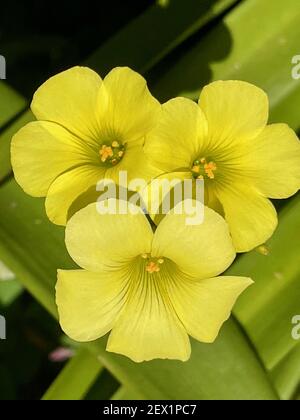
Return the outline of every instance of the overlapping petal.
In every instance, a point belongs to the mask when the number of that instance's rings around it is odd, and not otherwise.
[[[66,172],[57,178],[51,185],[48,191],[45,204],[47,215],[52,222],[58,225],[65,226],[70,217],[79,210],[92,202],[96,202],[100,194],[97,190],[97,183],[105,176],[105,170],[103,167],[94,165],[83,165],[74,168]]]
[[[16,133],[13,138],[11,148],[11,156],[15,177],[20,186],[30,195],[41,197],[46,195],[51,184],[59,175],[72,168],[82,165],[86,162],[93,162],[96,158],[95,151],[90,147],[86,145],[78,138],[58,124],[45,121],[36,121],[28,124]]]
[[[280,199],[289,197],[297,192],[300,188],[300,142],[294,131],[285,124],[275,124],[268,126],[261,132],[259,136],[252,140],[244,157],[243,161],[243,165],[245,176],[249,176],[252,182],[262,194],[267,197]]]
[[[89,272],[82,270],[70,270],[70,271],[58,270],[58,281],[56,287],[56,300],[59,313],[60,323],[65,333],[73,339],[77,341],[92,341],[104,335],[111,330],[115,323],[116,319],[124,305],[128,284],[128,274],[126,270],[95,273]]]
[[[177,214],[180,204],[179,204],[161,221],[155,233],[152,248],[152,255],[156,257],[165,256],[177,264],[181,271],[195,278],[202,279],[213,277],[225,271],[233,261],[235,257],[235,252],[230,235],[228,226],[224,219],[214,211],[206,207],[203,207],[204,215],[203,221],[193,225],[187,223],[189,216],[185,210],[181,214]],[[194,206],[194,209],[200,210],[201,203],[190,200],[186,202],[192,201],[189,206]]]
[[[55,122],[63,126],[74,134],[88,142],[98,141],[99,133],[99,129],[97,116],[98,110],[98,96],[102,81],[99,75],[89,68],[76,66],[71,68],[52,77],[45,82],[35,93],[32,101],[31,108],[37,119]]]
[[[143,145],[145,135],[153,126],[156,121],[157,114],[160,110],[160,104],[151,94],[148,89],[146,81],[141,75],[127,67],[116,67],[105,78],[98,95],[98,118],[101,129],[101,131],[110,137],[113,135],[118,136],[118,139],[127,143],[134,142]]]
[[[204,87],[199,98],[199,104],[207,119],[208,123],[208,131],[211,144],[213,148],[228,146],[232,143],[236,145],[244,139],[248,139],[256,137],[266,126],[268,119],[268,106],[269,108],[268,98],[265,92],[259,88],[246,82],[240,81],[216,81]]]
[[[198,158],[200,152],[205,150],[207,138],[207,121],[201,109],[191,100],[184,98],[175,98],[162,105],[162,110],[158,118],[157,123],[153,129],[146,137],[145,152],[156,166],[164,172],[177,171],[183,168],[190,168],[194,160]]]
[[[231,277],[227,276],[205,279],[196,282],[175,274],[172,282],[168,282],[168,293],[177,315],[183,324],[188,334],[200,341],[206,343],[211,343],[215,341],[223,324],[229,317],[232,309],[237,299],[242,292],[254,282],[251,279],[243,277]]]
[[[95,203],[90,205],[76,213],[69,222],[66,229],[66,244],[70,255],[79,266],[87,270],[95,272],[100,272],[104,269],[114,269],[129,263],[136,257],[142,254],[150,252],[153,235],[151,227],[146,217],[138,207],[128,204],[132,211],[128,211],[127,214],[99,214]],[[123,205],[117,200],[111,199],[106,201],[108,205],[116,206]]]
[[[148,361],[156,358],[167,359],[175,359],[186,361],[190,356],[190,344],[188,336],[182,324],[173,309],[168,295],[165,289],[165,277],[158,275],[154,277],[145,273],[145,270],[140,270],[137,264],[135,276],[131,279],[132,285],[126,305],[114,326],[109,338],[107,346],[107,350],[125,355],[136,362]]]
[[[275,230],[278,222],[276,210],[270,201],[259,193],[249,185],[245,184],[236,184],[224,186],[217,189],[217,195],[223,207],[226,220],[229,224],[233,242],[237,252],[246,252],[264,243],[271,237]]]

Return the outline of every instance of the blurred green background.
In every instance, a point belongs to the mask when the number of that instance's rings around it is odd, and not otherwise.
[[[0,340],[0,399],[215,399],[300,399],[300,341],[292,337],[292,318],[300,313],[300,196],[276,203],[280,216],[280,224],[276,233],[267,245],[267,252],[254,251],[240,257],[230,269],[230,273],[251,276],[257,283],[240,299],[231,318],[213,346],[193,342],[193,354],[190,362],[158,361],[136,364],[125,358],[105,352],[105,338],[87,345],[77,345],[64,337],[58,325],[54,295],[57,268],[72,268],[72,263],[65,250],[63,229],[51,225],[46,218],[42,200],[30,198],[21,191],[13,179],[10,164],[9,148],[11,137],[20,127],[33,118],[28,108],[35,89],[52,74],[80,63],[88,65],[104,76],[112,67],[127,65],[144,74],[154,95],[162,101],[179,94],[196,99],[202,87],[214,79],[240,79],[254,83],[266,90],[270,99],[270,121],[286,122],[300,134],[300,80],[292,78],[292,58],[300,54],[300,15],[299,0],[219,0],[103,1],[96,3],[73,0],[42,2],[32,0],[22,3],[13,0],[1,6],[0,25],[0,54],[6,58],[8,79],[0,81],[0,314],[5,316],[7,324],[7,340]]]

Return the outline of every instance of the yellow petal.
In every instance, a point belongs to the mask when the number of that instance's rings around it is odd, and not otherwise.
[[[95,272],[101,272],[104,268],[110,269],[121,267],[139,255],[150,252],[153,235],[150,225],[147,219],[140,209],[133,205],[129,205],[131,210],[126,214],[99,214],[96,208],[96,204],[91,204],[81,210],[73,216],[67,225],[66,232],[66,244],[70,255],[79,266],[87,270]],[[112,203],[120,204],[118,200],[108,200],[108,203]],[[134,209],[137,214],[131,214]]]
[[[35,93],[32,101],[31,108],[37,119],[57,122],[69,130],[76,135],[88,141],[97,141],[98,136],[97,109],[97,100],[102,81],[98,74],[86,67],[79,67],[77,66],[56,75],[47,80]]]
[[[110,72],[104,79],[102,88],[99,90],[98,100],[99,120],[101,125],[101,129],[109,135],[113,132],[120,137],[125,143],[136,141],[143,145],[145,134],[151,129],[157,118],[157,113],[160,109],[160,104],[151,94],[148,89],[145,79],[140,75],[134,71],[126,67],[117,67]]]
[[[167,359],[175,359],[186,361],[190,356],[190,345],[188,336],[184,328],[178,319],[172,307],[164,286],[164,278],[159,276],[159,273],[153,277],[148,274],[142,274],[138,266],[135,274],[135,278],[132,277],[132,288],[130,289],[129,298],[124,309],[113,328],[108,340],[107,349],[109,351],[122,354],[130,358],[136,362],[148,361],[156,358]]]
[[[229,317],[232,309],[239,295],[249,286],[254,283],[251,279],[243,277],[232,277],[226,276],[207,279],[199,281],[190,281],[179,276],[173,276],[173,282],[168,282],[168,292],[175,310],[179,318],[188,332],[188,334],[202,342],[211,343],[215,341],[223,324]]]
[[[277,216],[275,208],[270,201],[254,190],[248,185],[233,184],[225,186],[216,190],[219,199],[223,207],[227,223],[228,222],[235,247],[238,252],[247,252],[264,243],[272,236],[277,226]]]
[[[214,210],[224,218],[224,210],[217,196],[216,191],[215,185],[213,183],[211,184],[206,183],[204,195],[205,195],[205,201],[204,201],[206,206]]]
[[[212,146],[224,146],[235,141],[238,143],[245,138],[253,138],[259,134],[267,124],[268,116],[268,98],[264,91],[249,83],[240,81],[217,81],[208,85],[203,89],[199,100],[199,104],[207,119],[208,123],[209,136],[212,140]]]
[[[160,223],[155,233],[153,242],[152,255],[158,257],[162,256],[168,258],[177,264],[182,271],[187,274],[194,277],[203,279],[213,277],[225,271],[233,261],[235,257],[235,253],[229,231],[228,225],[222,217],[214,211],[206,207],[204,209],[204,219],[202,223],[194,225],[187,224],[187,220],[188,216],[183,212],[182,214],[176,214],[178,208],[178,204]],[[195,205],[195,200],[192,204]]]
[[[156,125],[146,138],[145,145],[145,152],[156,166],[164,171],[175,171],[184,168],[191,168],[193,161],[199,158],[200,152],[204,150],[207,139],[207,121],[201,109],[191,100],[184,98],[175,98],[164,104]]]
[[[95,151],[87,146],[79,139],[61,126],[52,122],[40,121],[36,121],[28,124],[17,132],[12,139],[11,154],[12,164],[16,180],[23,189],[30,195],[40,197],[45,196],[52,182],[63,172],[88,161],[92,161],[96,159]]]
[[[96,201],[100,194],[100,193],[96,191],[96,185],[105,175],[105,171],[101,166],[86,165],[82,165],[62,174],[50,186],[46,199],[46,209],[47,215],[52,222],[59,225],[65,226],[71,216],[80,209],[91,203]]]
[[[255,185],[265,197],[276,198],[286,198],[296,193],[300,187],[300,142],[294,131],[284,124],[276,124],[267,126],[259,136],[250,142],[244,159],[244,163],[246,174],[253,180]]]
[[[93,273],[82,270],[70,270],[70,271],[58,270],[58,281],[56,287],[56,300],[58,308],[60,324],[64,332],[74,340],[82,342],[94,340],[104,335],[111,330],[124,304],[128,282],[126,271],[104,273]]]

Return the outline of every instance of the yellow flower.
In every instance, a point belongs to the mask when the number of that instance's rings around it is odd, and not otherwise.
[[[109,178],[117,182],[119,171],[128,171],[128,180],[135,178],[150,179],[156,171],[150,168],[142,149],[145,136],[152,127],[156,119],[156,115],[160,108],[158,101],[151,96],[144,79],[138,74],[128,68],[115,68],[102,80],[93,70],[83,67],[74,67],[51,78],[38,89],[33,98],[31,108],[38,121],[32,122],[21,129],[13,138],[11,151],[13,168],[16,180],[27,193],[36,197],[46,197],[46,210],[49,218],[56,224],[65,225],[69,217],[88,203],[96,201],[96,183],[104,178]]]
[[[210,343],[215,340],[222,325],[226,321],[237,298],[252,282],[249,278],[237,277],[216,277],[226,269],[233,261],[235,254],[227,225],[223,218],[211,209],[205,208],[204,224],[186,225],[186,214],[176,214],[175,209],[167,215],[153,234],[148,220],[139,208],[131,204],[129,214],[98,214],[95,204],[91,204],[73,216],[67,224],[66,233],[66,244],[69,252],[74,260],[83,270],[59,270],[56,291],[56,299],[62,328],[72,339],[83,342],[95,340],[112,330],[108,340],[107,350],[125,355],[137,362],[159,358],[186,360],[190,357],[190,345],[188,334],[200,341]]]
[[[239,81],[219,81],[206,86],[201,93],[198,105],[186,98],[176,98],[164,104],[158,123],[146,138],[145,151],[157,168],[164,172],[164,177],[173,173],[175,178],[188,179],[203,179],[205,187],[205,204],[214,209],[224,216],[229,224],[235,247],[238,252],[248,251],[265,242],[273,233],[277,225],[277,217],[275,209],[269,199],[287,198],[297,192],[300,187],[300,143],[294,131],[284,124],[267,125],[268,117],[268,97],[262,90],[248,83]]]

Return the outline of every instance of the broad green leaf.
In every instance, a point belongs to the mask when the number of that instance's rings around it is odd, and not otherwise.
[[[10,174],[11,170],[10,155],[10,145],[12,136],[22,127],[29,121],[33,120],[33,114],[28,110],[23,114],[19,117],[0,134],[0,182],[6,177]]]
[[[9,121],[25,108],[27,102],[19,94],[7,85],[4,81],[0,80],[0,129]]]
[[[299,383],[300,361],[300,342],[290,352],[274,369],[271,373],[271,378],[277,391],[280,396],[282,400],[288,400],[299,395],[297,393],[299,390]]]
[[[19,281],[14,280],[6,281],[1,281],[0,279],[0,305],[5,306],[3,307],[8,306],[22,293],[23,289],[23,288]]]
[[[93,67],[99,71],[105,73],[114,67],[125,65],[133,68],[143,73],[147,71],[163,58],[178,45],[214,18],[236,3],[238,0],[201,0],[201,2],[193,0],[171,0],[167,7],[163,8],[156,4],[152,6],[142,15],[138,17],[120,31],[101,47],[87,60],[87,64]]]
[[[255,251],[242,256],[229,271],[230,274],[235,274],[251,276],[255,281],[255,285],[248,289],[239,300],[235,308],[235,314],[246,330],[252,342],[256,348],[265,365],[269,369],[273,369],[298,343],[292,336],[292,318],[296,315],[300,315],[300,268],[299,264],[300,244],[300,196],[296,196],[280,213],[279,226],[275,234],[268,243],[269,255],[264,256]],[[298,381],[300,378],[300,371],[298,371]]]
[[[129,390],[124,386],[120,386],[119,388],[111,398],[111,400],[140,400],[142,399],[141,395],[130,390]]]
[[[103,370],[86,395],[84,399],[88,401],[91,400],[109,400],[116,392],[121,386],[119,382],[107,369],[103,369]],[[98,357],[96,356],[96,357],[98,361]]]
[[[70,360],[57,377],[43,397],[43,400],[78,400],[83,399],[100,373],[102,369],[98,359],[87,350],[83,348],[80,348],[75,356]]]
[[[7,282],[15,279],[15,275],[0,259],[0,282]]]
[[[217,341],[212,345],[206,345],[192,340],[192,357],[187,363],[164,360],[156,360],[140,364],[135,363],[122,356],[111,354],[105,351],[105,340],[100,340],[90,345],[94,347],[95,354],[99,355],[100,359],[130,392],[139,395],[144,399],[175,399],[226,400],[230,399],[239,400],[269,400],[276,399],[276,395],[265,373],[244,336],[234,320],[230,320],[225,325]]]
[[[65,250],[63,243],[64,239],[64,230],[51,224],[47,219],[44,208],[44,199],[33,199],[27,196],[17,185],[12,179],[0,188],[0,258],[16,275],[19,280],[45,307],[51,313],[55,316],[57,311],[54,299],[55,293],[55,287],[56,271],[58,267],[67,268],[74,266]]]
[[[292,78],[292,57],[299,53],[300,24],[299,26],[300,12],[298,0],[272,0],[272,6],[269,0],[248,0],[241,3],[225,16],[223,20],[205,36],[191,49],[181,56],[179,60],[172,65],[159,80],[152,90],[160,99],[165,100],[173,96],[180,95],[197,98],[202,87],[212,80],[225,79],[238,79],[248,81],[265,89],[269,96],[272,109],[271,116],[272,121],[284,120],[297,130],[300,126],[300,121],[298,109],[300,108],[300,82]]]

